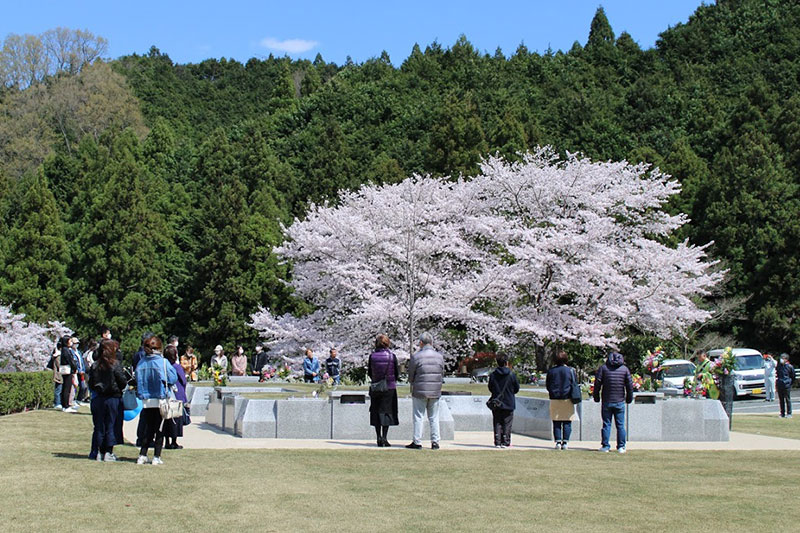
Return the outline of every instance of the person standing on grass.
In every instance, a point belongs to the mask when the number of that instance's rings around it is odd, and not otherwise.
[[[632,377],[628,368],[624,363],[624,357],[619,353],[613,352],[608,355],[606,363],[599,367],[596,373],[594,389],[594,402],[600,402],[602,397],[601,414],[602,418],[601,447],[599,451],[607,453],[610,449],[609,443],[611,428],[612,416],[615,420],[617,435],[617,452],[626,453],[626,441],[625,418],[626,404],[630,404],[633,400]]]
[[[100,343],[97,360],[93,364],[89,371],[88,386],[92,393],[91,406],[92,417],[94,428],[92,439],[92,451],[89,458],[111,462],[118,460],[113,453],[114,444],[123,444],[116,441],[115,435],[116,419],[124,415],[120,409],[120,400],[123,392],[127,386],[127,379],[115,355],[119,346],[116,341],[104,339]],[[93,449],[96,444],[97,450]]]
[[[68,336],[64,336],[61,341],[61,348],[59,360],[59,369],[62,379],[61,402],[62,408],[62,412],[66,412],[73,413],[77,412],[77,407],[71,406],[70,399],[73,387],[73,376],[76,370],[76,366],[71,349],[71,345],[72,339]]]
[[[546,386],[550,400],[550,416],[553,423],[553,432],[556,450],[567,450],[572,428],[572,421],[575,417],[575,411],[571,396],[572,385],[578,381],[573,369],[567,366],[568,356],[566,352],[559,350],[554,359],[555,365],[548,372],[546,378]]]
[[[432,347],[433,337],[427,332],[419,336],[419,350],[411,356],[408,366],[408,378],[412,394],[413,422],[413,441],[405,447],[411,449],[420,449],[423,431],[423,418],[426,411],[430,427],[431,449],[439,449],[440,432],[439,419],[439,406],[444,368],[443,356]]]
[[[338,357],[338,353],[336,348],[331,348],[329,354],[330,354],[329,358],[325,360],[326,366],[326,371],[331,379],[333,379],[334,385],[339,385],[340,383],[341,361]]]
[[[515,409],[515,394],[519,392],[520,387],[516,374],[510,370],[507,354],[499,353],[496,357],[497,367],[489,377],[488,386],[492,399],[498,399],[501,403],[500,407],[492,410],[495,446],[499,448],[506,448],[511,446],[510,440],[513,421],[513,413]]]
[[[235,355],[231,358],[232,372],[232,376],[245,376],[247,367],[247,358],[244,354],[244,350],[241,345],[237,345],[236,351]]]
[[[775,398],[775,374],[776,362],[772,355],[767,353],[768,354],[764,354],[764,364],[765,392],[765,402],[773,402]]]
[[[793,383],[795,379],[795,371],[789,360],[789,355],[783,352],[776,367],[776,385],[780,406],[780,418],[792,418],[791,389]]]
[[[313,355],[313,351],[308,347],[305,352],[305,357],[303,360],[303,364],[304,382],[308,383],[317,382],[319,381],[320,364],[318,359]]]
[[[386,334],[379,334],[376,339],[374,352],[368,357],[368,374],[372,383],[385,380],[387,391],[370,391],[370,423],[375,429],[378,447],[391,447],[387,439],[389,426],[395,426],[399,424],[396,384],[398,373],[398,364],[396,356],[389,350],[390,340]]]
[[[170,365],[174,368],[177,378],[176,385],[175,398],[183,402],[185,409],[187,404],[186,387],[186,375],[182,367],[178,361],[178,355],[177,346],[170,344],[164,350],[164,356]],[[164,447],[166,449],[183,449],[177,442],[177,438],[183,436],[183,416],[164,420],[162,432],[164,433],[166,441]]]
[[[79,339],[73,336],[71,348],[76,365],[76,378],[77,382],[76,405],[80,406],[81,405],[88,402],[89,398],[89,392],[86,380],[86,375],[87,367],[83,355],[79,349]]]
[[[51,354],[51,357],[46,368],[52,370],[53,374],[54,392],[54,409],[62,410],[62,401],[61,396],[63,385],[63,377],[60,371],[61,344],[62,340],[60,338],[57,342],[56,346]]]
[[[176,384],[177,380],[177,375],[172,365],[167,364],[161,354],[162,348],[162,340],[156,336],[152,336],[144,342],[145,356],[140,360],[136,370],[137,396],[143,401],[143,408],[139,416],[144,420],[144,432],[142,436],[140,452],[137,464],[147,464],[148,460],[147,454],[150,442],[154,442],[154,456],[152,462],[153,466],[164,464],[160,457],[163,444],[162,419],[159,407],[159,400],[168,398],[168,388]]]

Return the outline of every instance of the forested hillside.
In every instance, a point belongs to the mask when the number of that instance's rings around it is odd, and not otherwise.
[[[199,64],[178,65],[154,46],[149,52],[28,76],[10,75],[8,37],[2,54],[5,86],[0,92],[0,300],[35,320],[62,319],[83,336],[94,335],[101,324],[109,325],[130,351],[144,329],[177,334],[209,356],[209,345],[256,341],[246,320],[261,305],[280,312],[308,310],[286,288],[287,269],[271,251],[283,239],[280,226],[302,216],[311,203],[335,200],[337,190],[367,183],[393,183],[411,174],[474,175],[483,156],[497,152],[509,158],[531,147],[546,144],[601,160],[647,161],[678,178],[684,189],[672,208],[687,213],[692,220],[679,237],[697,244],[715,241],[709,252],[729,270],[727,285],[708,306],[728,310],[710,328],[738,337],[744,344],[771,350],[800,350],[800,72],[800,4],[775,0],[718,0],[716,5],[700,6],[687,23],[664,30],[654,49],[642,50],[627,33],[615,34],[602,9],[569,51],[534,53],[524,48],[487,54],[473,48],[466,35],[450,46],[435,42],[414,47],[406,58],[377,57],[361,64],[267,58],[246,61],[209,59]]]

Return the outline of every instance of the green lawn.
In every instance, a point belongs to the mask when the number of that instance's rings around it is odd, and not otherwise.
[[[800,418],[783,419],[776,415],[733,415],[732,430],[740,432],[795,439],[800,439]]]
[[[4,490],[0,518],[3,531],[229,531],[489,531],[683,531],[709,528],[715,531],[754,530],[789,531],[797,527],[794,513],[774,513],[796,489],[796,473],[785,465],[800,461],[799,452],[681,452],[633,451],[624,456],[577,451],[442,451],[393,449],[313,450],[196,450],[164,451],[164,467],[134,465],[137,452],[132,446],[116,447],[122,461],[114,465],[86,460],[92,423],[84,407],[81,414],[69,415],[53,411],[40,411],[0,417],[0,481]]]

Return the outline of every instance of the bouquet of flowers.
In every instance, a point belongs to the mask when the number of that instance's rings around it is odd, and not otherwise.
[[[665,355],[662,350],[662,346],[658,346],[652,353],[648,351],[646,356],[642,359],[642,366],[646,369],[649,374],[654,375],[661,369],[661,365],[665,359]]]
[[[591,376],[589,382],[581,384],[581,388],[582,392],[590,398],[593,396],[595,380],[594,376]]]
[[[214,386],[225,386],[227,383],[227,374],[223,370],[221,366],[214,364],[212,367],[211,373],[213,378]]]
[[[638,374],[633,374],[632,377],[633,386],[632,387],[634,392],[638,392],[644,389],[644,381],[642,377]]]
[[[732,374],[735,368],[735,356],[733,355],[731,347],[726,347],[722,354],[711,364],[711,373],[717,376]]]

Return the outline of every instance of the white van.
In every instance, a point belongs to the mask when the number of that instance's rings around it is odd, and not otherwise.
[[[763,355],[757,350],[746,348],[733,348],[732,352],[736,359],[736,364],[734,372],[734,384],[737,397],[742,396],[763,393],[765,384],[764,373],[764,362]],[[708,352],[709,359],[713,361],[719,357],[725,351],[722,349],[716,349]]]
[[[695,366],[691,361],[680,359],[671,359],[662,361],[659,377],[662,381],[662,386],[675,388],[679,389],[683,389],[684,385],[684,380],[694,376],[695,372]]]

